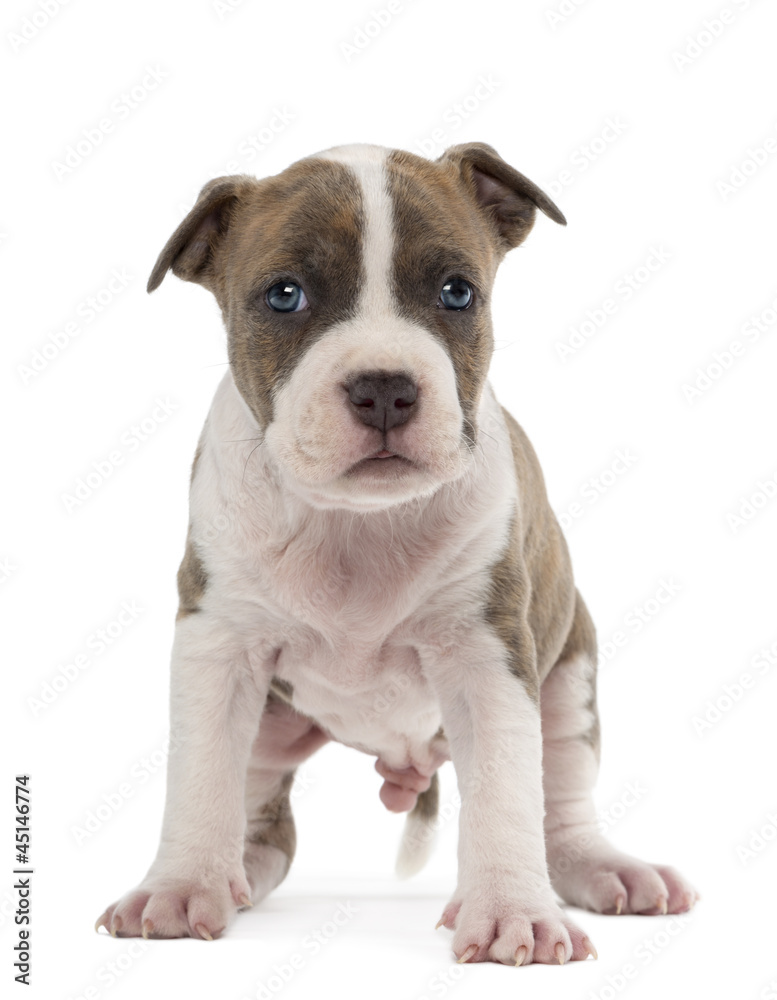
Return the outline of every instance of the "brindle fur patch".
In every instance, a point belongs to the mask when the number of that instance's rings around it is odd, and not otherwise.
[[[177,621],[200,610],[200,603],[208,582],[207,574],[201,559],[197,553],[192,540],[190,527],[187,537],[184,556],[179,568],[177,576],[177,581],[179,597],[179,607],[176,616]]]
[[[280,700],[289,705],[293,705],[293,687],[292,683],[284,679],[273,676],[270,683],[269,691]]]
[[[512,521],[508,542],[501,558],[493,567],[485,615],[509,651],[511,668],[525,685],[532,698],[537,699],[540,685],[560,655],[572,625],[575,606],[575,591],[570,560],[565,540],[548,501],[542,472],[535,452],[524,432],[510,414],[502,409],[510,435],[520,500]]]
[[[287,872],[296,851],[296,831],[290,804],[290,792],[294,778],[294,770],[283,775],[279,791],[271,800],[263,805],[257,815],[248,817],[249,831],[246,838],[248,843],[275,847],[285,853],[288,859]]]
[[[590,745],[599,759],[601,737],[597,701],[597,640],[595,627],[590,614],[579,592],[577,590],[573,622],[557,664],[553,669],[564,669],[564,664],[583,656],[592,666],[589,681],[589,686],[582,703],[592,716],[591,727],[579,737]]]
[[[437,816],[439,808],[439,780],[438,773],[436,772],[432,775],[430,787],[425,791],[419,793],[416,803],[412,811],[412,815],[428,824],[434,820]]]

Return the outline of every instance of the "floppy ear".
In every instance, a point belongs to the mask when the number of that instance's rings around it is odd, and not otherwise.
[[[239,175],[216,178],[202,188],[195,205],[170,238],[161,252],[148,280],[147,291],[152,292],[160,285],[168,270],[172,268],[174,274],[184,280],[198,282],[213,291],[214,264],[220,244],[227,230],[239,189],[247,178]]]
[[[484,143],[468,143],[452,146],[439,158],[438,162],[451,162],[458,167],[462,180],[482,211],[492,223],[503,251],[516,247],[525,240],[533,225],[537,207],[556,223],[567,225],[564,216],[547,195],[530,180],[506,163],[491,146]]]

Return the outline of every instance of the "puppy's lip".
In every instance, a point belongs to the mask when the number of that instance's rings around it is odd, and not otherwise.
[[[346,474],[350,476],[361,472],[374,470],[376,472],[392,469],[398,472],[418,468],[418,464],[405,456],[387,449],[382,448],[356,462],[348,469]]]

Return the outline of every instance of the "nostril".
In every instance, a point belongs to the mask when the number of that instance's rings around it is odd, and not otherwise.
[[[376,372],[367,372],[354,377],[344,387],[360,421],[366,425],[385,431],[404,423],[410,418],[417,400],[418,389],[416,385],[407,375],[400,373]]]

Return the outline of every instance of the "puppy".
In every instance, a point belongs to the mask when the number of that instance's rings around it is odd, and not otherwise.
[[[193,461],[187,545],[178,575],[180,600],[171,665],[171,730],[180,748],[169,759],[167,797],[159,852],[141,884],[107,909],[96,924],[119,936],[215,938],[238,909],[261,899],[285,878],[296,847],[289,798],[295,767],[331,739],[376,757],[386,808],[409,813],[397,868],[404,875],[419,870],[426,858],[438,802],[437,768],[451,758],[461,794],[458,882],[438,924],[454,930],[453,950],[460,962],[562,963],[595,955],[594,947],[555,899],[602,913],[678,914],[694,905],[696,891],[670,867],[644,863],[617,851],[600,835],[592,795],[600,753],[595,691],[596,637],[588,612],[574,584],[567,547],[547,498],[538,459],[519,425],[498,403],[486,378],[493,347],[489,305],[496,268],[506,252],[526,240],[538,209],[558,224],[566,221],[549,198],[486,144],[455,145],[436,161],[371,145],[341,146],[301,160],[274,177],[228,176],[211,181],[161,252],[147,286],[156,290],[168,270],[213,292],[228,334],[229,369],[217,391]]]

